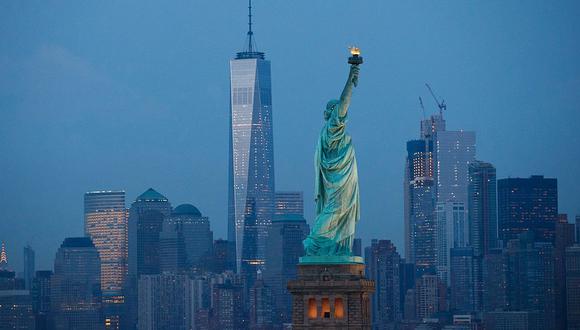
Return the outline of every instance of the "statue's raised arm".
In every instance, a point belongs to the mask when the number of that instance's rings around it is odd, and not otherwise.
[[[348,79],[345,86],[340,98],[340,102],[339,115],[343,118],[347,113],[352,93],[353,87],[356,87],[358,83],[358,78],[360,69],[358,65],[351,65]]]
[[[316,218],[308,236],[304,241],[305,256],[300,259],[300,263],[362,263],[362,258],[352,255],[352,248],[355,232],[355,226],[360,217],[358,176],[356,159],[351,137],[346,130],[347,113],[353,89],[358,84],[359,65],[363,62],[357,47],[351,51],[352,57],[348,59],[351,65],[348,79],[339,100],[330,100],[327,104],[324,114],[325,122],[320,133],[316,150],[315,159]]]

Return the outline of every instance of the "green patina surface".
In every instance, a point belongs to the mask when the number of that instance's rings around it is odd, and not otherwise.
[[[354,239],[355,225],[360,219],[358,174],[354,148],[350,136],[346,131],[347,115],[353,89],[358,84],[359,65],[352,65],[346,85],[339,100],[331,100],[327,105],[324,114],[325,124],[321,131],[315,155],[315,163],[316,219],[309,235],[304,241],[306,256],[300,259],[300,264],[309,263],[335,264],[348,263],[362,263],[362,258],[352,256],[352,244]]]

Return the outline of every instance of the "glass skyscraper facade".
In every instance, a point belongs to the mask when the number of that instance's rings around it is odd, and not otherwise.
[[[239,272],[243,272],[243,268],[251,269],[260,268],[264,264],[267,234],[273,217],[275,192],[274,181],[274,162],[270,62],[265,59],[264,53],[253,51],[250,30],[248,34],[250,38],[248,50],[237,54],[236,58],[230,61],[230,84],[231,88],[230,101],[230,140],[229,173],[228,240],[235,242],[236,248],[236,267]],[[247,220],[252,222],[250,226],[246,225]],[[243,262],[250,267],[242,266]]]
[[[122,300],[122,291],[124,287],[124,281],[127,274],[128,256],[127,252],[128,248],[127,243],[128,228],[127,223],[127,213],[125,205],[125,191],[93,191],[85,193],[84,200],[85,235],[91,238],[100,255],[101,261],[101,288],[104,296]]]
[[[539,175],[534,175],[529,178],[509,178],[498,180],[497,184],[498,194],[498,217],[499,237],[506,244],[511,239],[516,239],[520,233],[530,231],[534,232],[536,240],[541,241],[552,242],[554,238],[555,225],[558,218],[558,202],[557,179],[553,178],[545,178]]]

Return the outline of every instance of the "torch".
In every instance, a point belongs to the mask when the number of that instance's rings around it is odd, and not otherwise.
[[[361,52],[360,53],[360,48],[353,46],[351,47],[349,47],[349,48],[351,55],[348,60],[348,63],[352,65],[359,65],[363,63],[363,58],[360,56]]]

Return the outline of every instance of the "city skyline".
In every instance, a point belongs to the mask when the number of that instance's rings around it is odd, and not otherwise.
[[[411,5],[374,3],[354,9],[354,13],[370,17],[369,22],[358,22],[363,27],[379,23],[380,14],[369,14],[372,8],[394,21],[383,26],[393,33],[382,40],[350,29],[349,23],[339,27],[336,38],[311,46],[317,38],[336,32],[325,25],[345,18],[344,14],[323,4],[312,4],[312,11],[329,10],[329,18],[296,13],[286,4],[256,3],[259,49],[268,49],[276,78],[273,83],[277,181],[278,189],[304,191],[306,221],[312,223],[312,143],[322,121],[323,103],[340,84],[335,68],[345,64],[346,44],[359,41],[367,62],[361,71],[361,97],[353,103],[353,131],[361,168],[362,218],[360,232],[366,243],[372,238],[389,239],[403,252],[403,216],[401,178],[404,142],[416,135],[416,124],[422,115],[416,97],[422,95],[428,112],[436,109],[423,85],[427,80],[449,105],[445,115],[450,127],[476,131],[478,157],[496,165],[498,180],[509,176],[526,178],[536,174],[559,179],[559,211],[570,215],[571,220],[580,210],[573,198],[580,193],[573,180],[580,154],[571,147],[578,141],[573,125],[578,118],[574,79],[580,67],[568,57],[579,52],[578,42],[565,37],[562,45],[551,40],[553,30],[571,37],[565,26],[579,27],[568,15],[579,7],[569,3],[556,8],[548,17],[551,30],[534,28],[534,22],[542,21],[541,6],[523,8],[527,18],[520,29],[509,22],[514,5],[484,5],[483,17],[451,17],[431,34],[393,17],[391,11],[398,8],[409,18],[425,18],[427,14],[412,14]],[[24,18],[14,14],[20,4],[6,5],[1,20],[25,35],[23,46],[1,46],[0,72],[6,73],[0,81],[4,96],[0,106],[8,119],[0,124],[0,164],[5,164],[0,193],[13,199],[0,201],[3,212],[0,224],[1,240],[6,241],[11,268],[22,270],[20,251],[29,242],[37,254],[37,269],[49,269],[61,239],[83,234],[82,194],[99,189],[125,190],[130,202],[149,186],[163,192],[173,204],[192,203],[209,216],[216,238],[227,236],[227,61],[242,43],[239,33],[245,29],[245,3],[231,3],[225,28],[204,36],[193,35],[194,28],[178,18],[171,27],[189,26],[192,34],[185,32],[162,44],[180,65],[168,65],[166,56],[156,52],[134,66],[122,69],[132,53],[127,47],[120,56],[97,49],[58,28],[42,32],[26,23],[34,18],[40,27],[49,23],[48,18],[26,11]],[[483,54],[507,59],[495,65],[486,60],[489,75],[476,69],[484,59],[476,54],[490,41],[498,41],[502,47]],[[170,90],[157,91],[157,85],[130,79],[131,74],[140,71],[139,79],[153,80],[168,68]],[[288,10],[293,14],[285,19],[300,18],[301,25],[281,28],[269,14],[276,10]],[[96,19],[83,28],[101,46],[106,45],[97,29],[100,25]],[[518,31],[526,38],[540,38],[538,47],[520,42],[510,46]],[[462,33],[453,31],[453,27],[467,28],[467,32],[485,32],[478,43]],[[74,7],[62,13],[63,24],[70,23],[75,10],[86,16],[85,8]],[[412,47],[395,24],[410,30],[409,39],[416,38],[425,45]],[[542,82],[523,71],[541,62]],[[509,82],[494,87],[492,75],[502,71]],[[134,32],[135,27],[114,16],[111,24]],[[443,54],[458,50],[458,45],[474,47],[443,61]],[[446,33],[450,48],[427,39]],[[106,169],[90,164],[110,152]],[[293,86],[305,82],[317,86],[311,94]],[[322,48],[305,62],[302,48]],[[469,14],[471,6],[457,4],[453,14]],[[224,18],[209,4],[199,5],[213,17]],[[549,53],[538,52],[540,45],[560,54],[556,64]],[[287,36],[305,43],[288,50]],[[505,8],[504,15],[489,23],[492,11]],[[423,4],[440,15],[449,7]],[[397,49],[378,47],[386,41],[399,41]],[[12,41],[18,34],[2,28],[1,35]],[[198,46],[178,46],[178,41],[190,40],[192,45],[200,37]],[[210,84],[202,88],[194,77],[202,75]],[[198,55],[198,48],[211,49],[212,57]],[[84,95],[95,103],[86,103],[69,93]],[[142,42],[148,41],[149,30],[136,36]],[[47,159],[41,168],[30,155]],[[396,68],[404,55],[411,57],[402,68]],[[34,91],[26,86],[38,79],[39,89]],[[310,35],[301,35],[311,26],[320,27]],[[153,17],[154,8],[144,9],[145,16]],[[157,42],[168,31],[152,34]],[[151,51],[149,45],[129,45]],[[304,97],[297,100],[292,94],[304,92]],[[433,56],[422,56],[429,46]],[[119,141],[98,137],[109,134]],[[160,69],[144,69],[153,63]],[[110,101],[94,101],[105,95]],[[384,76],[393,77],[391,82],[383,82]],[[95,16],[102,20],[102,8]],[[148,119],[136,119],[143,112]],[[373,156],[386,153],[374,162]],[[211,38],[221,38],[218,46]],[[50,86],[62,80],[63,86]],[[29,206],[34,195],[35,207]],[[65,103],[57,98],[74,100]],[[559,88],[565,91],[553,94]]]

